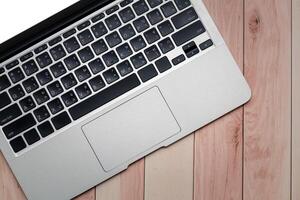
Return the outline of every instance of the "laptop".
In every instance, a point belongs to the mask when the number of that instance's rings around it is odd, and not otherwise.
[[[201,0],[86,0],[76,2],[68,1],[57,1],[57,6],[51,6],[52,0],[30,10],[30,18],[19,16],[14,12],[20,25],[10,30],[1,23],[1,34],[0,57],[0,146],[3,154],[28,199],[35,200],[63,200],[72,198],[126,169],[129,165],[156,150],[168,146],[247,102],[251,95],[250,89],[217,28]]]

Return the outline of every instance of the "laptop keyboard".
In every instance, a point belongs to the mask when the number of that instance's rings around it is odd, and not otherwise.
[[[14,152],[17,153],[46,138],[50,135],[116,98],[162,74],[191,57],[213,46],[213,42],[209,38],[198,46],[192,40],[206,31],[189,0],[126,0],[97,15],[24,55],[18,59],[0,68],[0,125]],[[182,49],[181,53],[171,60],[166,55],[176,49]]]

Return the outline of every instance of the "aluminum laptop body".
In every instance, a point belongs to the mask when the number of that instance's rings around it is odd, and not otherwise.
[[[177,0],[154,1],[160,5],[155,6],[145,1],[149,9],[141,14],[144,5],[136,4],[141,0],[127,1],[86,1],[77,3],[63,11],[50,20],[49,19],[17,37],[13,38],[7,43],[2,44],[0,65],[5,71],[0,76],[4,77],[1,83],[7,82],[0,93],[3,97],[0,101],[0,115],[9,115],[2,118],[0,129],[0,140],[1,150],[28,199],[37,200],[61,200],[70,199],[95,186],[124,170],[131,164],[158,149],[169,145],[242,105],[250,99],[251,91],[222,37],[201,0],[190,0],[191,5],[177,5]],[[174,31],[166,36],[159,31],[160,38],[151,45],[145,31],[137,32],[135,36],[141,35],[147,41],[144,49],[132,52],[126,65],[119,65],[122,60],[122,54],[118,54],[119,62],[110,66],[103,53],[98,55],[93,47],[93,43],[101,39],[108,43],[106,36],[129,23],[136,28],[133,22],[122,19],[120,27],[114,29],[105,20],[110,16],[115,14],[119,17],[119,12],[128,7],[134,10],[135,20],[143,15],[150,23],[148,29],[155,28],[160,31],[159,24],[167,20],[171,21]],[[68,90],[62,78],[52,71],[57,62],[62,62],[68,72],[62,76],[72,72],[77,85]],[[25,81],[32,76],[39,80],[36,85],[48,94],[50,100],[37,96],[44,93],[27,92]],[[65,43],[71,36],[80,41],[77,51],[69,53]],[[66,57],[73,54],[80,58],[77,69],[68,69]],[[109,30],[97,39],[93,26],[102,21]],[[193,26],[198,26],[202,22],[203,31],[194,33],[186,32],[191,39],[185,40],[179,35]],[[100,72],[93,72],[91,61],[100,57],[106,68]],[[183,21],[171,18],[190,8],[194,8],[186,19],[193,20],[187,24]],[[61,109],[54,115],[48,103],[56,98],[63,102]],[[127,67],[142,60],[131,58],[141,51],[147,63],[144,67]],[[32,58],[39,68],[28,76],[24,64]],[[161,6],[170,2],[175,6],[176,13],[166,17]],[[55,81],[62,86],[62,94],[52,97],[50,84]],[[43,85],[37,74],[47,69],[53,79]],[[168,37],[174,44],[169,52],[164,52],[163,44],[158,42]],[[89,30],[92,34],[93,41],[82,42],[79,35],[85,30]],[[20,108],[18,116],[11,116],[6,109],[13,105]],[[33,99],[34,109],[26,110],[30,104],[22,99],[28,96]],[[51,55],[49,66],[41,61],[40,55]],[[148,14],[157,8],[162,16],[161,22],[155,24],[158,14]],[[99,80],[96,86],[91,82],[95,77],[102,78],[104,86],[100,89]],[[12,95],[16,91],[11,88],[19,84],[25,93]],[[25,74],[17,80],[13,73],[16,68],[20,68],[20,72]],[[67,54],[56,55],[61,49],[54,49],[59,43]],[[119,53],[118,45],[111,48],[109,44],[106,52],[114,51]],[[53,129],[47,134],[43,128],[48,124]],[[7,66],[16,60],[20,63],[11,68]],[[198,19],[191,19],[194,10],[198,14]],[[90,77],[80,83],[88,70]],[[43,108],[50,116],[39,115]],[[160,55],[153,49],[148,50],[154,43]],[[92,52],[94,58],[90,61],[86,61],[91,54],[85,52]],[[21,130],[31,120],[32,125]],[[133,44],[129,38],[128,44],[132,49]],[[122,44],[127,41],[122,34]],[[24,96],[16,100],[19,95]],[[171,13],[172,9],[166,9]],[[74,29],[76,33],[69,31]],[[71,89],[73,96],[69,93]]]

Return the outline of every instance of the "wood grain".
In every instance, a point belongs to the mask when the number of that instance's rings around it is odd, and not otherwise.
[[[293,166],[292,167],[292,200],[298,200],[300,197],[300,152],[300,97],[300,60],[299,56],[300,48],[300,0],[293,0],[293,47],[292,49],[293,53],[292,67],[293,65],[292,71],[293,77],[292,75],[293,83],[292,81],[293,87],[292,85],[293,91],[292,89],[293,96],[292,103],[293,101],[292,110],[293,113],[292,118],[292,133],[293,131],[292,140],[293,141],[292,148],[293,146],[292,153],[293,157],[292,158],[292,162]]]
[[[144,160],[141,160],[133,164],[125,171],[118,175],[114,177],[110,180],[101,184],[97,187],[96,195],[96,199],[99,200],[142,200],[144,196]]]
[[[242,131],[242,121],[243,115],[242,108],[231,113],[195,133],[195,175],[194,192],[195,200],[242,200],[242,146],[243,142]],[[206,0],[205,3],[208,9],[224,38],[237,62],[243,71],[243,0]]]
[[[4,158],[2,153],[0,151],[0,199],[3,200],[26,200],[26,198],[24,194],[16,180],[11,171],[5,159]]]
[[[145,163],[145,200],[193,200],[193,162],[194,140],[194,135],[192,134],[186,138],[166,148],[161,149],[153,154],[147,157]]]
[[[244,155],[245,162],[244,169],[244,200],[290,200],[290,167],[291,123],[291,0],[245,0],[245,73],[252,89],[253,97],[251,101],[245,107],[244,124],[245,128],[244,133],[245,150]]]

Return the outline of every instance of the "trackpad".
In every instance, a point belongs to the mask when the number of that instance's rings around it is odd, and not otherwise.
[[[158,145],[165,140],[180,132],[180,128],[162,95],[157,87],[155,87],[138,96],[94,120],[82,127],[84,133],[105,171],[109,171],[121,165],[131,161],[137,156]]]

